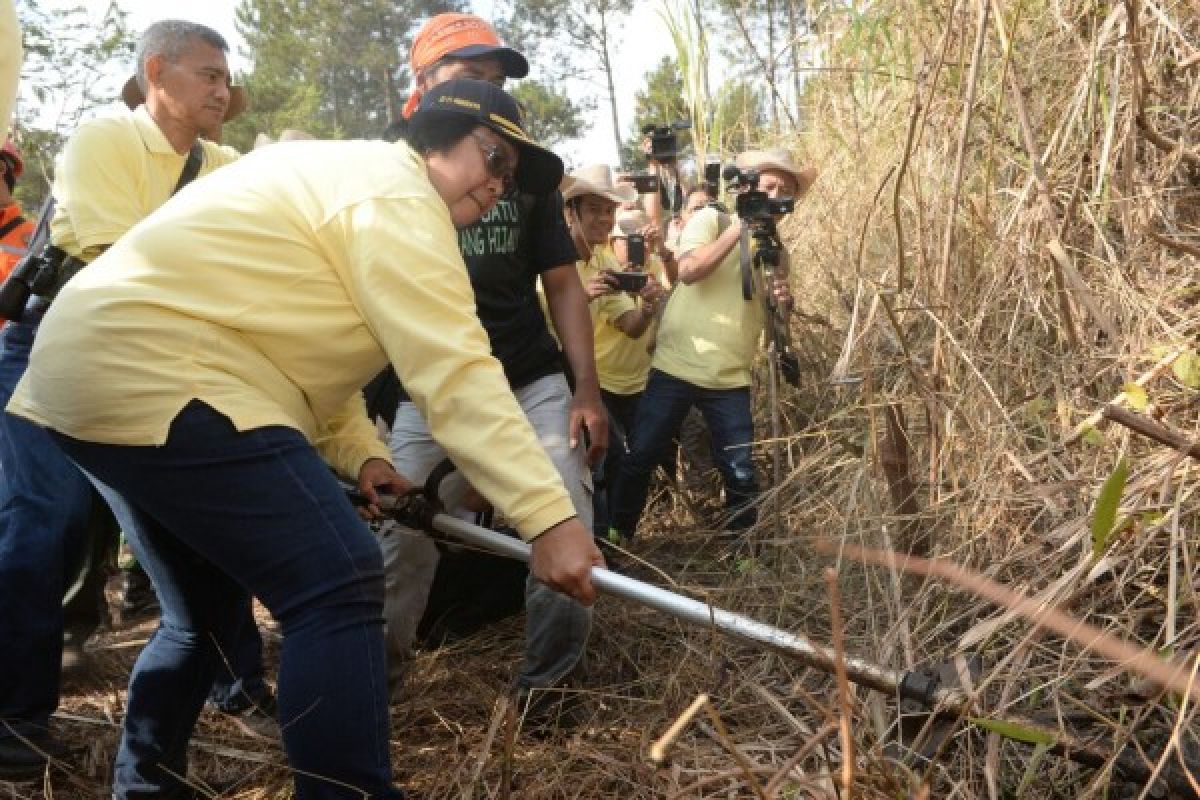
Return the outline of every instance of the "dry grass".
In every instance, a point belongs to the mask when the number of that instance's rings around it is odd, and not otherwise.
[[[819,20],[830,69],[812,82],[801,146],[823,174],[788,231],[804,310],[795,327],[807,383],[788,397],[787,479],[776,492],[785,524],[763,524],[756,558],[723,553],[689,504],[661,496],[637,553],[669,573],[687,591],[823,642],[833,639],[825,567],[836,570],[846,651],[901,670],[971,652],[981,658],[977,700],[986,714],[1019,713],[1118,750],[1129,746],[1174,768],[1179,750],[1200,751],[1194,705],[1139,678],[1133,671],[941,580],[910,577],[841,557],[843,544],[885,549],[925,538],[934,554],[1069,613],[1128,643],[1194,663],[1200,644],[1197,469],[1189,458],[1114,426],[1070,434],[1174,347],[1194,348],[1200,239],[1200,15],[1190,0],[1098,4],[1081,0],[1028,0],[984,5],[881,0],[859,15],[829,12]],[[895,701],[853,687],[842,700],[831,677],[607,599],[599,607],[584,705],[592,722],[550,739],[506,735],[499,703],[521,649],[518,620],[420,659],[408,700],[394,707],[395,760],[401,780],[427,798],[830,798],[834,797],[1089,798],[1164,796],[964,723],[950,728],[940,752],[922,766],[903,766],[884,756],[900,722]],[[90,749],[84,770],[55,776],[50,798],[103,796],[132,649],[120,634],[104,641],[104,684],[66,697],[63,729]],[[202,778],[244,777],[238,798],[287,797],[279,749],[207,716],[197,734],[195,769]],[[1153,413],[1194,440],[1200,438],[1195,390],[1168,369],[1144,380]],[[1090,516],[1098,491],[1122,455],[1132,465],[1112,541],[1100,557],[1093,553]],[[644,759],[649,746],[702,692],[712,703],[685,728],[662,768]],[[882,461],[901,456],[916,489],[918,514],[901,517]],[[849,714],[853,759],[838,731]]]

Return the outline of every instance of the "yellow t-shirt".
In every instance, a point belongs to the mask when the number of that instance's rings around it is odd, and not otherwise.
[[[12,121],[12,113],[17,93],[23,54],[21,34],[13,0],[0,0],[0,142],[7,137]]]
[[[178,182],[188,155],[176,152],[143,104],[132,112],[85,122],[72,134],[58,160],[52,191],[56,201],[56,212],[51,224],[51,241],[72,256],[90,261],[168,199]],[[235,149],[203,141],[204,157],[199,175],[204,175],[239,158]]]
[[[600,306],[597,301],[592,303],[595,350],[600,388],[613,394],[625,396],[640,393],[645,388],[651,361],[650,347],[654,340],[654,323],[638,338],[631,338],[616,327],[615,322],[624,313],[637,309],[637,305],[628,293],[623,292],[599,299],[618,301],[610,304]],[[663,265],[658,256],[650,255],[645,269],[658,280],[662,281]],[[606,248],[604,252],[604,261],[597,269],[620,269],[614,253]],[[581,269],[581,278],[586,282],[595,271],[590,269],[586,276]]]
[[[707,278],[691,284],[677,283],[660,322],[652,367],[670,375],[704,388],[717,389],[741,388],[752,384],[751,369],[764,322],[761,300],[754,296],[748,301],[743,297],[739,247],[735,245],[719,266]],[[714,209],[704,209],[693,216],[680,235],[679,253],[684,254],[716,240],[720,233],[719,212]]]
[[[28,370],[15,392],[9,411],[78,439],[111,444],[156,445],[166,442],[172,419],[195,397],[229,417],[239,431],[280,424],[300,430],[340,472],[355,476],[365,459],[390,455],[364,413],[360,389],[390,361],[437,438],[473,484],[528,538],[576,514],[569,496],[514,399],[475,313],[474,299],[449,212],[427,178],[423,160],[402,142],[290,142],[259,150],[179,192],[66,285],[42,321]]]

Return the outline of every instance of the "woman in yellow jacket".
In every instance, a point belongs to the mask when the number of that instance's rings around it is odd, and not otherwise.
[[[238,616],[227,613],[248,592],[261,600],[283,627],[278,686],[279,720],[298,798],[398,798],[391,782],[382,630],[383,574],[379,547],[326,466],[356,480],[367,497],[409,489],[364,413],[359,389],[390,360],[439,441],[472,482],[533,544],[532,570],[544,583],[591,604],[590,566],[603,563],[558,477],[513,399],[476,315],[454,228],[478,219],[515,183],[529,190],[551,190],[561,178],[561,161],[527,139],[513,98],[485,82],[461,80],[444,83],[425,96],[406,142],[288,142],[255,152],[185,188],[67,284],[44,319],[26,373],[8,409],[52,430],[57,442],[91,475],[114,508],[160,595],[163,622],[135,665],[115,775],[115,797],[175,797],[185,789],[187,741]]]

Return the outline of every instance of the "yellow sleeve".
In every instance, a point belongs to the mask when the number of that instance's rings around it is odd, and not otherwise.
[[[98,120],[99,124],[83,124],[68,140],[57,165],[53,193],[59,206],[65,208],[76,240],[86,259],[90,251],[112,244],[146,215],[134,177],[134,168],[129,160],[143,149],[132,127],[117,127]]]
[[[681,258],[692,250],[711,243],[716,240],[719,234],[719,212],[715,209],[707,208],[695,213],[681,233],[677,252]]]
[[[18,89],[19,78],[23,55],[21,33],[13,0],[0,0],[0,140],[6,138],[12,122],[12,114]]]
[[[241,153],[232,147],[218,144],[213,142],[205,141],[203,145],[204,149],[204,163],[200,173],[204,175],[241,158]]]
[[[361,393],[356,393],[337,414],[325,421],[315,443],[320,454],[334,469],[346,477],[356,480],[363,463],[372,458],[380,458],[391,463],[390,450],[386,443],[380,440],[376,429],[368,417],[364,398]]]
[[[527,541],[577,513],[558,475],[513,396],[498,361],[491,356],[489,342],[475,312],[474,295],[460,254],[456,232],[443,203],[435,196],[365,201],[339,214],[350,258],[348,289],[363,318],[385,350],[402,383],[422,413],[433,435],[473,485],[510,520]]]

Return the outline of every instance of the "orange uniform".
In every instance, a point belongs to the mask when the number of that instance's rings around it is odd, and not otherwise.
[[[15,265],[25,253],[29,240],[35,230],[35,224],[24,216],[19,205],[15,201],[0,209],[0,283],[7,277]]]

